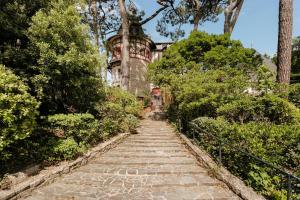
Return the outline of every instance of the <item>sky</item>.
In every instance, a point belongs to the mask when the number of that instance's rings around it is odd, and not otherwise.
[[[233,33],[231,37],[242,42],[245,47],[249,47],[255,48],[258,52],[272,56],[276,53],[277,49],[278,27],[278,22],[279,0],[245,0],[243,7]],[[223,34],[223,27],[224,19],[223,14],[221,14],[217,23],[207,22],[200,26],[199,30],[215,34]],[[159,35],[156,31],[156,23],[159,16],[143,26],[146,30],[146,33],[149,34],[154,42],[160,42],[169,41],[169,39]],[[139,9],[145,10],[147,16],[151,15],[160,6],[153,0],[133,0]],[[293,36],[300,36],[300,0],[294,0],[294,24]],[[186,37],[190,32],[192,28],[190,25],[184,26]]]

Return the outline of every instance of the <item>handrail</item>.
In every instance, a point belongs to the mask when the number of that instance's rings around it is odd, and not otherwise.
[[[298,185],[300,182],[300,178],[296,176],[291,173],[286,171],[278,166],[275,165],[266,161],[259,157],[248,152],[247,150],[239,148],[235,146],[234,145],[233,151],[238,151],[245,155],[250,157],[259,162],[262,163],[267,166],[274,169],[284,175],[288,180],[287,185],[288,183],[287,194],[287,200],[291,200],[292,196],[292,190],[294,184],[292,183],[292,179],[296,181]],[[195,142],[195,141],[199,143],[195,136],[195,131],[199,134],[207,134],[213,137],[217,140],[218,144],[218,161],[221,166],[222,164],[222,149],[224,145],[228,145],[229,147],[233,147],[229,142],[225,143],[224,142],[221,137],[219,137],[213,134],[206,131],[207,132],[202,131],[199,126],[193,122],[189,123],[193,130],[193,132],[192,130],[193,136],[192,140]],[[181,130],[181,123],[179,120],[179,127]]]

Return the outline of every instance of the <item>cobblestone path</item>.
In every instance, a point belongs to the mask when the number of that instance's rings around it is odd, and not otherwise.
[[[207,170],[199,166],[196,160],[187,150],[169,126],[165,122],[144,120],[141,127],[142,133],[130,136],[122,143],[115,148],[99,156],[88,164],[75,170],[70,174],[63,176],[53,183],[49,185],[33,191],[31,196],[27,199],[34,200],[56,200],[81,199],[85,200],[104,199],[120,199],[129,200],[133,199],[144,200],[150,199],[165,200],[197,199],[202,200],[232,200],[239,199],[219,181],[209,176]]]

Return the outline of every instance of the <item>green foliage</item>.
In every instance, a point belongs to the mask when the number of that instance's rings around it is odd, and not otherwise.
[[[104,132],[109,135],[118,133],[119,132],[123,132],[130,131],[136,127],[138,123],[137,117],[138,117],[142,108],[142,104],[136,100],[135,96],[129,93],[118,88],[108,88],[106,101],[104,103],[97,105],[96,109],[98,112],[98,117],[102,120],[104,128]]]
[[[274,82],[276,76],[265,66],[261,66],[261,59],[254,50],[244,48],[240,42],[231,40],[225,35],[209,35],[205,33],[193,32],[189,38],[176,43],[167,50],[161,60],[150,65],[149,77],[158,85],[169,87],[172,101],[168,109],[171,120],[173,116],[181,118],[182,130],[188,133],[195,131],[193,125],[188,126],[192,120],[197,127],[196,136],[204,148],[215,157],[218,157],[219,143],[223,144],[222,151],[224,165],[232,172],[242,178],[255,189],[271,199],[286,199],[287,191],[279,187],[279,179],[274,170],[259,164],[248,156],[241,153],[240,149],[253,154],[268,162],[281,167],[299,175],[299,170],[300,111],[292,102],[298,105],[300,101],[298,97],[300,87],[296,85],[291,87],[288,95],[286,86]],[[287,96],[291,102],[288,101]]]
[[[39,9],[48,7],[49,1],[47,0],[1,0],[0,7],[0,25],[1,29],[0,34],[0,64],[4,65],[10,69],[19,76],[23,78],[27,78],[31,77],[35,73],[31,67],[32,64],[36,62],[37,55],[35,49],[31,45],[27,36],[26,35],[26,29],[30,26],[31,18]]]
[[[182,82],[177,86],[178,90],[174,92],[175,96],[175,103],[178,103],[178,110],[185,119],[190,120],[195,118],[199,116],[204,116],[217,117],[217,109],[228,102],[238,99],[242,98],[242,92],[247,88],[248,84],[244,80],[248,77],[246,77],[241,73],[238,70],[232,69],[226,71],[218,70],[210,70],[206,72],[200,73],[194,73],[184,76]]]
[[[286,191],[280,188],[278,171],[258,163],[247,155],[241,153],[241,151],[248,152],[259,157],[268,162],[289,170],[298,175],[300,174],[300,150],[299,146],[300,136],[299,132],[300,128],[298,125],[275,125],[271,123],[261,122],[252,122],[244,124],[232,123],[232,124],[221,118],[215,119],[203,117],[205,118],[196,118],[193,122],[199,130],[201,130],[197,136],[200,141],[200,144],[209,152],[217,158],[218,146],[221,140],[223,145],[222,149],[223,159],[223,164],[232,172],[241,177],[254,188],[271,199],[280,199],[286,195]]]
[[[0,112],[0,176],[6,173],[20,170],[29,164],[46,161],[50,164],[54,161],[67,160],[72,159],[85,152],[87,148],[112,135],[125,131],[130,131],[136,127],[138,123],[137,117],[141,107],[134,96],[117,89],[110,89],[106,95],[101,78],[101,60],[96,49],[91,41],[89,27],[83,23],[87,20],[82,17],[78,10],[84,10],[86,5],[80,4],[86,1],[64,0],[47,1],[43,0],[1,0],[0,7]],[[3,63],[16,74],[22,78],[19,78],[1,65]],[[112,5],[116,2],[111,2],[107,6]]]
[[[253,72],[261,65],[262,61],[261,57],[252,49],[244,48],[239,41],[231,40],[228,35],[210,35],[204,32],[193,32],[188,38],[174,44],[164,52],[162,59],[159,61],[149,65],[149,74],[152,80],[158,85],[167,84],[171,84],[177,80],[175,79],[191,71],[199,71],[201,69],[216,69],[232,67],[236,68],[244,72]]]
[[[182,24],[190,24],[194,26],[194,27],[202,24],[207,21],[215,22],[218,20],[218,16],[222,11],[222,5],[224,2],[224,0],[213,0],[207,1],[203,0],[191,1],[182,0],[176,1],[159,1],[161,5],[167,5],[167,8],[163,12],[161,19],[157,21],[156,29],[162,36],[169,37],[173,40],[177,40],[185,35],[185,31],[183,28]],[[169,30],[170,26],[173,28]]]
[[[23,140],[31,134],[35,127],[36,123],[35,119],[37,115],[38,103],[35,98],[31,96],[28,92],[28,87],[15,75],[11,71],[7,69],[2,65],[0,65],[0,127],[1,125],[0,134],[0,153],[1,159],[8,159],[11,155],[11,153],[5,149],[12,145],[19,140]]]
[[[297,37],[293,39],[292,50],[292,54],[291,77],[291,82],[294,83],[299,83],[300,81],[300,36]]]
[[[44,150],[43,154],[43,160],[46,160],[50,162],[58,161],[63,160],[69,160],[81,155],[86,151],[86,147],[83,143],[79,143],[79,145],[72,137],[64,139],[50,138],[48,141],[45,145],[48,145],[44,148],[41,148],[41,150]]]
[[[288,98],[290,102],[294,103],[299,109],[300,107],[300,83],[296,84],[294,84],[290,85],[289,90]]]
[[[265,95],[267,96],[257,97],[246,96],[242,99],[236,100],[224,105],[218,109],[218,115],[223,116],[228,120],[232,122],[246,123],[252,121],[260,121],[271,122],[277,124],[282,124],[286,123],[293,124],[298,124],[300,121],[300,112],[298,108],[297,108],[291,103],[284,99],[274,95]]]
[[[48,125],[51,132],[62,137],[68,137],[66,138],[72,137],[78,144],[82,142],[86,144],[88,144],[96,142],[100,140],[101,138],[99,122],[95,119],[93,115],[89,114],[55,114],[57,115],[48,116],[47,119],[47,125]]]
[[[89,28],[81,23],[82,19],[74,4],[63,1],[53,2],[50,11],[39,11],[32,19],[32,24],[28,31],[28,36],[35,47],[38,49],[39,55],[38,63],[36,67],[38,74],[31,78],[35,88],[35,92],[42,102],[41,109],[42,114],[50,114],[76,112],[84,112],[91,111],[95,104],[102,99],[104,94],[101,79],[96,74],[96,68],[100,65],[97,50],[91,45],[89,34]]]

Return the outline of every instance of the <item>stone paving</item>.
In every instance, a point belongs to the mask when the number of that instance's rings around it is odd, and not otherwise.
[[[115,148],[99,156],[94,160],[67,175],[63,176],[53,183],[33,191],[27,200],[65,200],[72,199],[93,200],[97,199],[130,200],[145,200],[149,199],[158,200],[179,200],[183,199],[188,200],[196,199],[203,200],[232,200],[239,199],[235,194],[225,187],[223,183],[209,176],[207,170],[198,165],[196,160],[185,147],[173,131],[165,122],[159,121],[144,120],[141,124],[141,133],[129,137]]]

